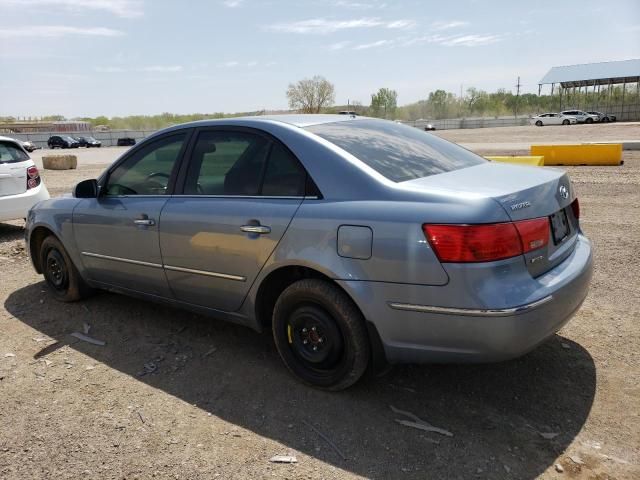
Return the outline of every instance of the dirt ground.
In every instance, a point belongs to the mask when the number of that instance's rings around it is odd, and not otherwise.
[[[382,377],[368,377],[346,392],[331,394],[305,387],[292,378],[281,363],[269,335],[259,335],[245,328],[113,294],[101,293],[82,303],[64,304],[55,301],[31,267],[24,249],[22,222],[0,223],[0,479],[73,478],[174,478],[185,479],[240,478],[509,479],[640,479],[640,278],[638,274],[640,250],[640,152],[625,152],[623,167],[569,167],[580,198],[583,228],[594,243],[596,268],[590,293],[581,310],[561,332],[525,357],[496,365],[398,366]],[[554,141],[566,128],[521,127],[523,131],[505,128],[438,133],[471,144]],[[68,191],[78,180],[97,176],[105,166],[82,159],[91,153],[81,153],[79,170],[62,172],[44,171],[44,178],[53,196]],[[402,417],[390,411],[393,404],[453,433],[452,437],[407,428],[394,421]],[[83,331],[85,323],[91,326],[90,336],[106,341],[105,347],[84,343],[69,334]],[[640,139],[638,125],[602,134],[607,138]],[[277,454],[297,456],[298,464],[273,464],[268,459]],[[580,127],[567,127],[566,132],[581,132]]]

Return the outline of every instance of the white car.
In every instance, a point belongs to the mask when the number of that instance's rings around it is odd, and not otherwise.
[[[585,123],[589,124],[600,121],[599,115],[592,114],[579,110],[569,110],[561,112],[561,114],[575,117],[578,123]]]
[[[543,113],[530,118],[530,125],[542,126],[547,125],[565,125],[576,124],[577,120],[575,117],[559,113]]]
[[[13,220],[27,217],[28,210],[38,202],[50,198],[49,193],[41,178],[38,170],[35,164],[24,149],[19,141],[6,137],[0,136],[0,221]]]

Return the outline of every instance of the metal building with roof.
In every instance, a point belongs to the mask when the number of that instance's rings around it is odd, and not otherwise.
[[[617,113],[620,119],[631,120],[640,118],[640,59],[604,62],[553,67],[548,72],[539,82],[539,96],[542,90],[543,85],[551,85],[551,96],[557,88],[559,96],[559,111],[562,107],[594,110],[603,109]],[[575,105],[576,101],[585,103],[583,105]]]

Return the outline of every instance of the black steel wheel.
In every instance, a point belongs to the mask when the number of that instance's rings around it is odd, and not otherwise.
[[[274,308],[272,328],[275,343],[282,359],[290,371],[303,382],[319,388],[335,391],[345,389],[358,381],[365,371],[369,362],[370,348],[364,318],[352,300],[337,286],[327,281],[316,279],[303,279],[289,286],[279,297]]]
[[[45,238],[42,243],[40,250],[40,265],[45,279],[48,286],[54,295],[60,300],[67,302],[75,301],[87,297],[92,293],[92,289],[84,282],[75,266],[72,262],[60,241],[52,235]]]

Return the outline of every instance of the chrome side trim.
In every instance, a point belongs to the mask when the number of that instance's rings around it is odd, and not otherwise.
[[[471,309],[433,306],[398,303],[394,302],[389,304],[390,307],[397,310],[421,312],[424,313],[431,313],[455,315],[493,317],[508,316],[523,313],[534,309],[552,300],[553,296],[551,295],[536,301],[516,307],[500,309]]]
[[[81,252],[81,254],[85,256],[107,260],[117,261],[131,264],[156,268],[164,268],[168,270],[194,274],[208,276],[230,280],[245,282],[247,277],[228,274],[192,269],[181,267],[165,265],[117,257],[87,252]]]
[[[151,267],[156,268],[161,268],[164,266],[161,264],[159,264],[141,261],[111,256],[99,254],[88,252],[81,252],[82,255],[96,258],[109,260],[138,265]]]
[[[181,267],[174,266],[164,265],[164,268],[168,270],[181,272],[201,275],[243,282],[246,281],[246,277],[228,274],[192,269]]]

